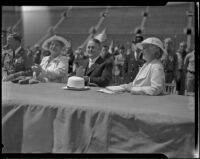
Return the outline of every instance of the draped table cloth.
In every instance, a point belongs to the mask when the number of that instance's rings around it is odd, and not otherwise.
[[[30,153],[34,152],[45,153],[161,153],[169,157],[192,157],[192,153],[195,147],[194,142],[195,135],[194,112],[194,97],[174,95],[154,96],[132,95],[128,93],[118,94],[108,94],[97,92],[100,88],[96,87],[92,87],[88,90],[82,91],[66,90],[60,89],[66,85],[55,83],[42,83],[30,85],[21,85],[8,82],[2,82],[2,135],[3,153]]]

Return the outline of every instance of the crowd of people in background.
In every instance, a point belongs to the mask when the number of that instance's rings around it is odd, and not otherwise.
[[[52,39],[44,42],[42,46],[36,45],[32,48],[23,49],[22,44],[22,37],[17,33],[7,33],[7,31],[2,31],[2,81],[10,81],[19,76],[28,76],[33,75],[41,79],[41,82],[49,81],[50,82],[66,82],[63,75],[65,74],[69,76],[80,71],[80,67],[84,67],[84,61],[89,58],[88,51],[80,47],[73,51],[72,45],[68,45],[63,37],[59,36],[52,37]],[[102,80],[106,81],[106,85],[114,85],[127,84],[133,81],[136,77],[140,69],[146,61],[143,57],[143,49],[141,44],[144,39],[141,34],[136,34],[134,39],[130,42],[128,46],[124,45],[110,46],[106,44],[99,45],[96,41],[91,42],[91,47],[97,43],[100,50],[100,58],[94,57],[94,60],[99,60],[99,65],[102,65],[102,71],[111,79],[109,82],[104,79],[108,79],[102,75]],[[195,92],[195,86],[195,50],[190,51],[186,50],[187,46],[185,41],[179,43],[179,48],[175,48],[172,38],[167,37],[163,40],[165,51],[161,58],[164,69],[165,77],[165,83],[175,83],[177,94],[184,95],[188,92]],[[112,63],[107,70],[103,67],[107,67],[107,63]],[[110,67],[111,66],[111,71],[109,76]],[[91,77],[91,80],[96,80]]]

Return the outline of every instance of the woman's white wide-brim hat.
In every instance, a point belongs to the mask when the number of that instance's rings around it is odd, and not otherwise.
[[[69,42],[64,38],[60,36],[55,35],[49,38],[43,42],[42,47],[44,50],[48,50],[51,42],[54,41],[59,41],[64,44],[64,47],[70,47],[71,46],[70,42]]]
[[[143,47],[142,48],[142,43],[136,43],[136,48],[140,49],[141,51]]]
[[[163,52],[164,55],[166,52],[166,50],[164,49],[162,41],[160,39],[153,37],[149,37],[151,38],[148,38],[144,40],[143,40],[141,44],[142,44],[142,46],[146,44],[151,44],[155,45],[160,48]]]

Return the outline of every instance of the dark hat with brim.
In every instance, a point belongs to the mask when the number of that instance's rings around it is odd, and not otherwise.
[[[139,43],[143,41],[144,39],[142,35],[140,34],[136,34],[134,41],[134,43]]]

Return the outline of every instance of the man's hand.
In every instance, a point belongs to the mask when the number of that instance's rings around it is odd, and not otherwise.
[[[3,81],[10,81],[14,80],[14,75],[12,74],[5,77],[5,75],[2,80]]]
[[[76,71],[76,76],[83,77],[85,72],[85,68],[84,70],[83,66],[81,66],[77,68]]]
[[[40,65],[36,64],[33,64],[35,65],[31,67],[34,72],[36,72],[37,76],[42,70],[42,69]]]
[[[87,84],[89,81],[89,77],[87,76],[83,76],[84,79]]]

